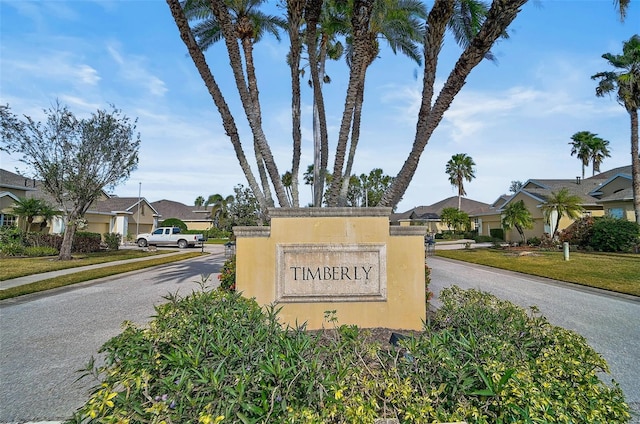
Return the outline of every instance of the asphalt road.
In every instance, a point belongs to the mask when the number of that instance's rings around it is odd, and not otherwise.
[[[62,420],[69,418],[88,398],[88,391],[96,382],[90,379],[76,380],[80,375],[77,371],[84,368],[90,359],[107,340],[120,333],[123,320],[142,324],[148,322],[154,313],[154,305],[166,302],[163,297],[170,293],[188,294],[200,289],[201,275],[218,273],[224,261],[223,255],[219,249],[216,254],[77,285],[40,294],[0,302],[0,423],[16,422]],[[218,280],[212,275],[209,286],[218,285]]]
[[[591,346],[605,358],[609,365],[611,373],[606,381],[612,378],[619,383],[633,412],[633,423],[640,423],[640,297],[612,295],[607,292],[530,276],[429,256],[427,263],[432,269],[431,289],[434,293],[434,303],[437,307],[437,296],[443,288],[456,285],[464,289],[476,288],[526,308],[535,305],[552,324],[575,331],[585,337]]]
[[[95,383],[88,380],[77,381],[78,372],[106,341],[121,332],[121,323],[126,320],[142,324],[148,322],[154,313],[153,305],[164,302],[163,296],[178,291],[183,295],[199,289],[200,275],[217,273],[224,261],[223,254],[218,254],[74,286],[42,294],[0,302],[0,423],[66,419],[87,400],[88,389]],[[593,347],[605,357],[611,367],[612,377],[619,382],[635,411],[640,412],[640,299],[619,297],[554,283],[547,280],[430,257],[427,263],[433,268],[431,289],[437,294],[443,288],[454,284],[464,288],[478,288],[525,307],[536,305],[553,324],[574,330],[585,336]],[[210,285],[218,284],[214,276]]]

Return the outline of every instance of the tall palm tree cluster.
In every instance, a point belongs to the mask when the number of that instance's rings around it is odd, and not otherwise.
[[[633,199],[636,222],[640,225],[640,163],[638,121],[638,109],[640,105],[640,36],[636,34],[623,44],[623,53],[616,55],[607,52],[601,56],[612,66],[617,70],[597,73],[591,78],[599,81],[596,91],[597,97],[602,97],[608,94],[615,94],[618,103],[622,105],[629,114],[631,125],[631,154]],[[624,17],[624,11],[628,5],[629,1],[620,1],[621,16]]]
[[[593,168],[592,175],[600,171],[600,166],[605,157],[610,157],[610,152],[608,147],[609,141],[602,139],[595,134],[588,131],[581,131],[576,133],[571,137],[572,142],[568,143],[572,145],[571,156],[575,155],[581,161],[582,167],[582,178],[584,179],[585,173],[585,169],[591,161]]]
[[[277,203],[281,207],[299,206],[298,186],[302,145],[302,79],[308,81],[312,91],[313,158],[313,206],[341,206],[346,204],[364,107],[365,82],[368,69],[378,60],[383,42],[395,53],[401,53],[424,67],[421,108],[418,113],[415,137],[409,149],[405,163],[381,198],[379,206],[395,207],[400,201],[416,171],[421,156],[432,134],[472,70],[485,58],[492,59],[490,49],[499,38],[508,36],[506,30],[527,0],[494,0],[490,5],[474,0],[434,0],[429,10],[424,2],[413,0],[283,0],[280,4],[284,10],[282,17],[263,12],[266,1],[258,0],[166,0],[183,41],[214,102],[248,183],[263,211]],[[267,34],[279,39],[282,32],[289,37],[289,52],[284,59],[289,66],[291,78],[292,142],[292,163],[285,180],[292,190],[287,191],[262,126],[262,110],[254,59],[254,47]],[[349,74],[342,112],[330,111],[332,115],[340,116],[333,167],[329,165],[328,105],[323,100],[323,86],[332,80],[325,70],[327,59],[346,59]],[[246,121],[250,129],[258,177],[254,174],[236,123],[241,114],[233,114],[215,75],[219,68],[230,64]],[[439,94],[434,89],[439,55],[448,31],[463,50]],[[204,52],[215,43],[224,43],[228,57],[206,58]]]

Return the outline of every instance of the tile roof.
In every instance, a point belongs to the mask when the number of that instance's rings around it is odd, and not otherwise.
[[[177,218],[186,221],[209,221],[209,218],[212,207],[204,208],[205,207],[188,206],[182,203],[164,199],[159,201],[153,202],[151,204],[154,208],[160,214],[162,219]]]
[[[458,208],[458,196],[452,196],[428,206],[419,206],[402,213],[393,214],[389,219],[393,222],[398,222],[399,220],[412,219],[439,219],[441,213],[444,208]],[[485,203],[462,197],[461,200],[461,210],[472,216],[486,213],[491,211],[491,205]]]

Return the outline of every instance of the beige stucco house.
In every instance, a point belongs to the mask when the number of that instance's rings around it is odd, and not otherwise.
[[[458,208],[458,196],[453,196],[428,206],[419,206],[402,213],[392,214],[390,218],[392,225],[399,225],[403,226],[414,225],[420,225],[427,226],[427,233],[439,233],[449,229],[445,223],[441,221],[440,216],[444,208]],[[461,200],[461,210],[465,212],[471,217],[472,223],[472,229],[482,230],[482,218],[476,219],[487,214],[495,213],[494,208],[488,204],[463,197]]]
[[[541,208],[551,194],[565,188],[573,195],[577,195],[582,199],[583,215],[596,217],[606,215],[635,222],[632,187],[631,166],[625,166],[606,171],[585,179],[578,177],[571,179],[531,179],[526,181],[520,190],[511,195],[501,195],[490,205],[464,198],[462,200],[461,209],[469,214],[474,229],[481,235],[490,235],[491,230],[501,228],[502,212],[510,203],[522,200],[532,215],[534,223],[533,228],[525,230],[525,237],[542,237],[544,233],[550,233],[551,227],[545,219]],[[421,206],[392,216],[392,224],[401,225],[426,225],[429,232],[440,232],[448,228],[440,221],[439,214],[444,207],[457,207],[457,197],[452,197],[429,206]],[[505,232],[505,241],[520,242],[520,236],[515,228]],[[565,229],[575,221],[562,216],[558,230]]]
[[[148,232],[157,226],[160,215],[146,199],[134,197],[121,197],[113,196],[103,192],[102,196],[91,206],[85,215],[86,226],[80,230],[102,234],[107,233],[117,233],[121,235],[123,241],[134,237],[137,232]],[[44,200],[54,208],[59,207],[53,199],[47,193],[42,190],[42,182],[15,173],[0,169],[0,226],[18,225],[20,218],[14,214],[12,209],[15,201],[21,198],[36,198]],[[49,233],[62,233],[64,229],[63,211],[60,207],[61,215],[41,225],[42,217],[36,217],[33,224],[36,228]]]
[[[211,215],[212,207],[196,206],[189,206],[179,202],[164,199],[159,201],[153,202],[151,204],[155,210],[159,213],[162,218],[162,220],[170,218],[177,218],[184,222],[189,230],[199,230],[204,231],[210,229],[212,225]]]

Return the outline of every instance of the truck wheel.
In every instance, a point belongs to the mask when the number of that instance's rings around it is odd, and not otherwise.
[[[186,240],[182,239],[178,241],[178,247],[181,249],[187,248],[188,246],[188,244]]]
[[[142,238],[137,241],[137,245],[142,248],[147,247],[148,244],[146,239]]]

